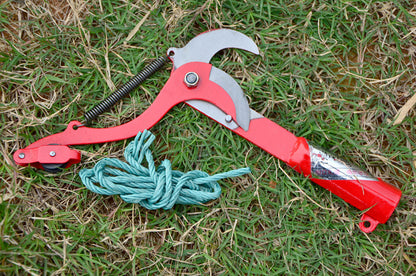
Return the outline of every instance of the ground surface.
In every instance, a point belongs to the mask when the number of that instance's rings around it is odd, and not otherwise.
[[[413,1],[240,1],[234,0],[182,1],[142,1],[28,0],[24,1],[4,1],[0,6],[0,115],[2,119],[0,153],[0,274],[145,274],[222,275],[272,274],[416,275],[416,152],[415,97],[416,11]],[[83,186],[78,175],[80,168],[89,168],[102,157],[120,157],[128,141],[79,147],[83,154],[83,162],[55,176],[35,169],[17,167],[12,160],[12,153],[44,136],[63,130],[69,121],[76,119],[155,58],[164,54],[170,46],[180,47],[200,32],[221,27],[233,28],[256,40],[261,52],[259,57],[237,50],[225,50],[213,60],[214,64],[235,78],[247,94],[251,107],[286,128],[362,167],[403,190],[404,197],[389,221],[370,234],[361,233],[357,225],[361,212],[325,190],[301,177],[283,163],[185,105],[178,105],[151,130],[157,137],[153,149],[158,162],[166,158],[171,160],[175,169],[186,171],[198,168],[211,174],[245,166],[252,168],[252,175],[219,182],[223,189],[221,197],[205,206],[177,206],[169,211],[149,211],[139,206],[125,203],[118,197],[95,195]],[[114,126],[134,118],[148,107],[169,77],[168,68],[153,76],[136,92],[99,118],[95,126]]]

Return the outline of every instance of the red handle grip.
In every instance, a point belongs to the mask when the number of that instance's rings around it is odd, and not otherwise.
[[[385,223],[391,215],[399,203],[401,196],[401,191],[397,188],[385,182],[380,179],[376,179],[360,169],[309,145],[309,154],[311,166],[307,171],[303,171],[312,181],[330,191],[352,205],[361,210],[366,210],[363,216],[360,225],[361,230],[368,233],[373,231],[379,223]]]
[[[305,138],[297,137],[275,123],[265,118],[259,118],[251,121],[249,130],[246,132],[240,128],[233,130],[235,132],[286,163],[319,185],[335,194],[360,210],[366,210],[362,217],[362,221],[359,226],[361,230],[368,233],[373,231],[379,223],[385,223],[399,203],[401,196],[401,191],[397,188],[381,180],[373,177],[361,170],[314,147],[310,146]]]

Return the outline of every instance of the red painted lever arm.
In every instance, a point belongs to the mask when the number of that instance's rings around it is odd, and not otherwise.
[[[127,139],[135,136],[140,131],[153,127],[171,108],[179,103],[192,99],[203,100],[215,104],[220,108],[224,110],[230,110],[230,114],[235,118],[235,109],[233,101],[227,93],[219,86],[209,80],[212,65],[207,63],[197,62],[192,62],[184,65],[172,72],[171,76],[150,107],[143,112],[140,116],[125,124],[108,128],[92,128],[84,126],[77,128],[81,123],[77,121],[73,121],[68,124],[67,129],[63,132],[51,135],[41,139],[29,145],[26,149],[35,148],[41,146],[54,144],[61,145],[78,145],[102,143]],[[195,72],[199,75],[201,80],[199,86],[195,88],[188,88],[183,82],[184,77],[187,72]]]
[[[181,102],[193,99],[206,101],[215,104],[221,109],[230,111],[230,114],[235,120],[236,114],[234,103],[231,97],[217,84],[209,80],[212,65],[207,63],[197,62],[193,62],[184,65],[172,72],[171,76],[150,107],[146,110],[138,117],[131,121],[125,124],[109,128],[92,128],[83,126],[79,128],[80,122],[76,121],[70,122],[65,131],[45,137],[33,143],[27,147],[19,150],[15,152],[13,157],[15,162],[22,166],[30,165],[40,168],[40,164],[57,163],[68,163],[68,166],[79,162],[79,154],[69,151],[66,146],[73,145],[94,144],[127,139],[135,136],[140,130],[149,129],[159,121],[172,107]],[[189,72],[196,72],[200,77],[200,83],[198,87],[192,88],[187,87],[183,82],[185,74]],[[39,148],[47,146],[48,152]]]
[[[83,126],[79,127],[76,127],[82,124],[76,120],[69,123],[65,131],[45,137],[33,143],[26,148],[27,149],[35,148],[41,146],[54,144],[65,145],[78,145],[102,143],[127,139],[135,136],[139,131],[143,131],[145,129],[149,129],[155,125],[176,103],[173,98],[161,97],[157,97],[149,108],[145,110],[142,114],[135,119],[122,125],[108,128],[92,128]]]

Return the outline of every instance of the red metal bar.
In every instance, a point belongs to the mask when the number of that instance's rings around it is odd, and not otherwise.
[[[397,188],[379,179],[372,179],[365,173],[358,170],[353,166],[347,167],[348,176],[353,179],[327,179],[314,176],[311,167],[311,150],[305,138],[295,136],[277,124],[265,118],[257,119],[251,121],[249,130],[246,132],[239,127],[233,131],[286,163],[312,181],[333,193],[357,208],[365,212],[359,225],[361,230],[365,232],[370,232],[374,230],[379,223],[385,223],[391,215],[399,203],[401,196],[401,191]],[[340,173],[337,168],[333,168],[333,174]]]

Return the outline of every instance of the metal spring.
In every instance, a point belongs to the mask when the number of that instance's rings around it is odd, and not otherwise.
[[[152,75],[161,68],[169,60],[168,56],[162,56],[144,67],[144,69],[123,85],[115,91],[100,103],[84,114],[85,124],[89,124],[93,120],[106,111],[115,104],[123,97],[139,86],[142,82]]]

